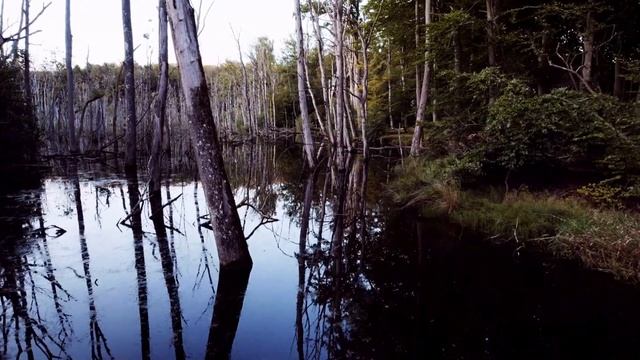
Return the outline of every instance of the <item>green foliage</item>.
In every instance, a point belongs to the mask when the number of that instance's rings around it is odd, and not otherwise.
[[[577,193],[584,198],[595,205],[613,208],[622,208],[624,205],[624,201],[632,196],[633,192],[633,188],[624,188],[620,186],[613,185],[606,183],[592,183],[578,188]]]
[[[640,158],[638,154],[638,146],[640,138],[640,122],[635,116],[631,107],[611,97],[603,95],[591,95],[581,92],[559,89],[543,96],[534,96],[517,88],[505,92],[490,108],[489,119],[483,134],[485,155],[488,162],[509,170],[517,170],[541,164],[550,167],[578,167],[586,169],[595,169],[608,177],[637,175],[640,168]]]

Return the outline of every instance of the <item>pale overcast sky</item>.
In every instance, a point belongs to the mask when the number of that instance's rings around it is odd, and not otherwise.
[[[203,0],[203,11],[213,1],[214,3],[206,22],[205,30],[200,37],[200,45],[204,64],[217,64],[228,59],[238,59],[238,52],[231,30],[231,25],[239,37],[245,54],[258,37],[265,36],[275,41],[276,52],[279,56],[285,40],[294,32],[293,9],[293,0]],[[121,7],[121,0],[71,0],[71,7],[73,42],[73,64],[85,65],[88,53],[90,63],[96,64],[121,62],[123,58],[123,41]],[[34,64],[37,69],[52,59],[64,61],[64,24],[65,0],[32,0],[31,13],[35,15],[45,3],[51,2],[50,6],[34,25],[32,31],[42,30],[32,37],[31,51]],[[139,46],[134,57],[138,63],[157,62],[157,0],[131,0],[132,22],[134,37],[134,46]],[[22,0],[5,0],[5,27],[19,23],[19,11]],[[173,60],[173,46],[170,42],[170,56]],[[192,0],[192,4],[197,7],[200,0]]]

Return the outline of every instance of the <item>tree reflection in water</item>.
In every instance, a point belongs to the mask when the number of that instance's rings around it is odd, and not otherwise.
[[[92,359],[102,359],[106,356],[110,358],[113,358],[105,336],[100,325],[95,302],[93,283],[90,265],[91,261],[85,234],[85,227],[84,212],[82,202],[78,172],[75,162],[71,167],[71,177],[72,181],[75,206],[79,232],[80,250],[81,255],[85,281],[89,302],[89,331],[91,342],[91,355]]]
[[[179,292],[179,285],[177,281],[167,235],[163,211],[162,200],[160,196],[154,196],[153,193],[150,197],[151,216],[153,223],[161,259],[162,269],[170,304],[171,319],[171,323],[173,334],[173,344],[175,351],[175,359],[186,359],[183,340],[182,315]]]
[[[0,256],[0,358],[195,358],[296,358],[300,359],[379,358],[570,358],[574,355],[605,355],[610,358],[637,358],[638,352],[633,346],[640,317],[635,305],[640,299],[640,292],[573,267],[546,268],[482,244],[481,239],[441,220],[423,221],[406,211],[393,209],[381,196],[390,163],[373,159],[369,165],[356,155],[342,157],[344,163],[335,163],[338,157],[326,156],[313,171],[302,170],[299,149],[259,144],[225,148],[225,157],[245,231],[254,260],[252,274],[218,268],[212,232],[205,227],[204,199],[191,171],[180,172],[181,159],[172,159],[174,173],[160,195],[145,197],[144,182],[104,171],[99,165],[83,163],[56,166],[53,175],[29,190],[0,196],[0,226],[4,232]],[[115,227],[124,217],[126,226]]]

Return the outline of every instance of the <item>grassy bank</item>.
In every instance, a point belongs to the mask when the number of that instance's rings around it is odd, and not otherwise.
[[[425,217],[445,217],[467,229],[484,234],[487,240],[497,243],[511,243],[515,246],[540,250],[556,258],[578,260],[586,267],[609,273],[622,280],[640,284],[640,216],[632,211],[613,207],[597,206],[581,197],[579,191],[549,192],[531,192],[525,188],[509,190],[488,187],[481,190],[463,189],[451,169],[461,170],[464,164],[453,166],[445,161],[430,161],[417,160],[408,162],[404,169],[398,169],[398,175],[390,189],[396,201],[404,206],[417,207]]]

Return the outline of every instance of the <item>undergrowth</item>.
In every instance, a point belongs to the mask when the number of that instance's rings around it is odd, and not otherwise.
[[[561,196],[548,192],[531,193],[526,188],[505,193],[504,189],[491,188],[480,191],[465,190],[460,186],[459,173],[468,170],[468,165],[451,159],[431,161],[417,159],[408,161],[389,189],[397,202],[406,207],[417,207],[425,217],[446,217],[466,229],[484,234],[487,239],[497,243],[515,243],[519,246],[536,248],[557,258],[579,260],[585,267],[609,273],[622,280],[640,283],[640,215],[617,207],[607,207],[582,199],[577,194]]]

